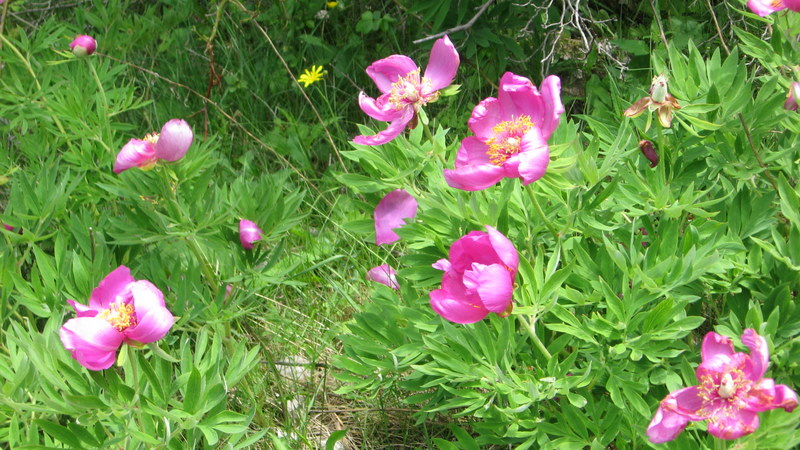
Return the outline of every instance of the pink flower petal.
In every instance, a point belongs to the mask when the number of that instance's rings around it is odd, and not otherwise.
[[[430,292],[430,300],[431,306],[435,312],[447,320],[457,323],[464,324],[473,323],[481,320],[489,314],[489,310],[479,305],[469,304],[454,298],[447,292],[441,289]]]
[[[114,173],[118,174],[133,167],[146,168],[151,167],[157,160],[154,146],[149,142],[132,138],[120,151],[117,156],[113,168]]]
[[[486,189],[498,183],[505,176],[505,171],[503,167],[498,166],[491,164],[477,164],[473,165],[468,165],[454,169],[445,169],[444,174],[445,180],[450,187],[467,191],[476,191]]]
[[[505,236],[493,227],[487,225],[486,227],[491,245],[494,252],[502,263],[511,270],[515,276],[517,272],[519,263],[518,253],[512,242]]]
[[[359,95],[359,105],[363,112],[374,119],[386,122],[390,122],[402,116],[404,110],[397,110],[391,105],[386,103],[388,95],[383,95],[376,100],[368,96],[363,91]]]
[[[547,140],[558,125],[561,115],[565,112],[560,96],[560,79],[554,75],[549,76],[542,82],[542,93],[539,92],[529,79],[507,71],[501,78],[498,97],[501,107],[504,121],[524,115],[529,116],[536,126],[541,129],[543,137]]]
[[[72,306],[76,313],[76,317],[95,317],[98,313],[98,311],[88,306],[82,304],[68,298],[67,302]]]
[[[58,332],[63,345],[81,365],[91,370],[104,370],[114,364],[115,354],[125,336],[105,320],[95,317],[79,317],[67,321]]]
[[[759,427],[759,419],[756,413],[751,411],[739,409],[728,410],[720,411],[720,413],[709,418],[708,423],[708,432],[714,436],[723,439],[729,440],[736,439],[753,432]]]
[[[734,354],[734,349],[732,341],[728,337],[720,335],[714,332],[708,332],[704,338],[701,348],[701,357],[703,361],[710,359],[717,354],[721,354],[731,356]]]
[[[452,266],[449,260],[445,259],[441,259],[432,265],[433,268],[444,271],[448,271],[451,270]]]
[[[754,329],[745,329],[742,335],[742,343],[750,349],[750,362],[745,369],[745,373],[749,379],[756,381],[762,378],[767,369],[769,362],[769,351],[766,339],[756,333]]]
[[[775,2],[771,0],[748,0],[747,6],[756,14],[763,17],[777,11],[781,10],[786,9],[786,5],[780,2]]]
[[[520,144],[521,151],[518,155],[519,160],[519,164],[517,169],[524,185],[529,184],[541,178],[545,174],[550,161],[549,156],[549,147],[538,128],[533,128],[524,135]]]
[[[126,338],[143,343],[147,343],[154,342],[163,338],[174,323],[174,317],[166,308],[160,307],[156,307],[148,310],[139,320],[136,326],[126,329],[125,334]],[[139,316],[138,310],[136,315]]]
[[[561,87],[560,78],[554,75],[550,75],[543,80],[540,86],[542,104],[541,117],[538,123],[544,139],[548,141],[553,132],[557,127],[560,121],[560,117],[565,111],[564,107],[561,100]],[[531,116],[535,121],[534,116]]]
[[[254,222],[248,220],[242,219],[239,225],[239,232],[241,245],[246,249],[250,250],[254,247],[253,243],[259,240],[261,240],[263,232]]]
[[[162,128],[161,132],[155,146],[155,156],[168,161],[177,161],[183,157],[193,142],[193,133],[191,128],[185,120],[179,119],[171,119]]]
[[[475,136],[471,136],[462,140],[461,146],[458,151],[454,167],[459,168],[470,165],[485,164],[492,164],[487,153],[488,149],[487,145]]]
[[[659,407],[656,412],[647,429],[647,434],[650,441],[657,444],[667,442],[675,439],[685,428],[688,424],[689,420],[685,417],[674,412]]]
[[[475,263],[472,269],[465,272],[464,277],[464,285],[469,289],[473,289],[477,292],[482,303],[485,308],[492,312],[499,313],[506,311],[512,300],[513,290],[513,274],[503,265],[498,264],[488,265],[483,265]]]
[[[418,206],[416,199],[403,189],[397,189],[384,196],[375,208],[374,215],[376,235],[376,245],[381,245],[395,242],[401,238],[392,230],[402,227],[406,223],[406,219],[410,219],[416,217]]]
[[[153,309],[162,309],[166,307],[163,294],[154,284],[146,280],[140,280],[131,284],[130,287],[132,298],[132,302],[137,319],[137,323],[141,323],[144,316]]]
[[[374,281],[385,285],[395,290],[399,289],[399,285],[397,281],[395,269],[387,264],[383,264],[369,270],[366,276],[367,280]]]
[[[468,126],[478,139],[485,141],[494,136],[493,128],[502,121],[510,119],[509,117],[504,117],[501,108],[499,100],[493,97],[488,97],[474,107],[470,118],[468,121]]]
[[[369,145],[371,146],[384,144],[392,140],[402,133],[410,121],[414,118],[415,112],[413,107],[408,107],[402,110],[402,115],[401,115],[393,120],[386,129],[373,136],[367,136],[363,135],[357,136],[353,139],[354,143],[362,145]]]
[[[129,285],[135,281],[130,272],[130,269],[123,265],[121,265],[105,277],[91,293],[89,304],[89,308],[97,311],[108,308],[111,303],[126,303],[130,295]]]
[[[449,38],[445,35],[434,43],[431,51],[430,58],[424,76],[430,80],[432,84],[432,91],[437,91],[450,85],[454,79],[460,62],[458,53]]]
[[[792,412],[798,406],[798,399],[797,395],[792,389],[785,385],[775,385],[774,380],[769,378],[764,378],[753,384],[750,389],[745,398],[747,409],[754,412],[759,412],[779,408],[781,408],[788,412]]]
[[[392,88],[392,84],[409,73],[417,70],[418,68],[414,61],[404,55],[391,55],[389,57],[376,61],[366,69],[367,74],[372,78],[382,93],[386,94],[390,92]]]

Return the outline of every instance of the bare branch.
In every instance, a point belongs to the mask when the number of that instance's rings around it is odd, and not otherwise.
[[[469,29],[493,2],[495,0],[488,0],[481,6],[477,12],[469,21],[464,24],[451,28],[442,32],[413,41],[414,44],[418,44],[426,41],[436,39],[445,35],[448,34],[467,29]]]

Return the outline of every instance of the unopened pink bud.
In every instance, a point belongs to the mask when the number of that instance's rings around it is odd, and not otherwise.
[[[96,40],[90,36],[86,35],[78,35],[69,45],[72,50],[73,54],[80,57],[91,55],[95,52],[97,45]]]

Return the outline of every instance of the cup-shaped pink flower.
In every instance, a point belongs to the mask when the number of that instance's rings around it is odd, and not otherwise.
[[[800,0],[748,0],[747,6],[756,14],[763,17],[768,15],[774,12],[789,8],[790,11],[800,12]]]
[[[401,238],[393,231],[401,227],[406,223],[406,219],[410,219],[416,217],[418,206],[416,199],[403,189],[397,189],[388,194],[379,202],[374,211],[374,217],[376,236],[376,245],[381,245],[395,242]]]
[[[95,52],[97,45],[96,40],[90,36],[86,35],[79,35],[68,45],[72,51],[74,55],[81,57],[91,55]]]
[[[368,271],[366,276],[367,280],[377,282],[385,285],[393,289],[398,290],[399,286],[396,276],[396,270],[387,264],[384,264],[373,268]]]
[[[787,98],[784,104],[784,109],[792,111],[796,111],[798,108],[798,100],[800,100],[800,82],[793,82],[790,86],[787,94]]]
[[[135,345],[157,341],[164,337],[174,323],[174,318],[166,307],[162,292],[154,285],[146,280],[135,281],[127,267],[121,265],[102,280],[92,292],[88,306],[72,300],[67,300],[77,313],[77,317],[67,321],[58,332],[64,346],[81,365],[91,370],[101,370],[110,367],[115,362],[117,349],[125,342]]]
[[[517,251],[511,242],[501,233],[490,226],[486,226],[486,231],[472,231],[452,244],[449,253],[449,259],[441,259],[432,266],[443,271],[442,288],[430,292],[430,303],[435,312],[450,321],[464,324],[480,321],[492,312],[504,317],[511,313],[513,306],[512,299],[513,287],[519,264]]]
[[[263,231],[253,222],[245,219],[241,219],[239,225],[239,235],[241,244],[244,248],[249,250],[254,247],[254,242],[258,241],[262,239]]]
[[[163,126],[155,145],[155,157],[173,162],[182,158],[190,147],[193,141],[193,133],[191,128],[185,120],[181,119],[171,119]]]
[[[701,351],[702,362],[695,372],[700,385],[680,389],[669,394],[661,403],[647,430],[650,442],[661,443],[675,439],[691,421],[708,420],[708,433],[722,439],[735,439],[751,433],[759,426],[758,412],[779,408],[791,412],[798,404],[797,394],[789,386],[775,384],[773,379],[763,377],[769,364],[768,343],[752,329],[745,329],[742,335],[742,343],[749,348],[750,354],[735,352],[731,339],[713,332],[708,333],[703,340]]]
[[[420,69],[411,58],[404,55],[393,55],[375,62],[365,70],[373,80],[382,94],[375,100],[362,92],[359,96],[359,104],[363,112],[377,120],[391,123],[386,129],[373,136],[360,135],[354,138],[353,142],[364,145],[379,145],[389,142],[400,134],[407,126],[413,129],[416,124],[418,110],[423,106],[438,99],[440,90],[450,85],[454,79],[460,62],[458,53],[448,37],[444,36],[435,42],[431,51],[428,65],[423,76],[420,75]]]
[[[564,109],[560,96],[560,78],[551,74],[542,83],[540,92],[529,79],[507,72],[501,77],[498,96],[486,98],[474,108],[468,124],[474,135],[464,139],[458,152],[454,169],[444,169],[445,180],[451,187],[469,191],[482,190],[494,185],[503,178],[520,178],[524,185],[534,182],[545,174],[549,161],[549,148],[547,142],[557,126]]]
[[[173,162],[182,158],[185,154],[193,141],[193,132],[187,122],[181,119],[171,119],[162,128],[161,133],[149,133],[142,139],[132,139],[121,149],[116,158],[113,170],[118,174],[128,169],[135,167],[145,170],[151,169],[161,159]]]

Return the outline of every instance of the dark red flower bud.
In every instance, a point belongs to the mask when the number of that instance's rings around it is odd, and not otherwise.
[[[656,167],[659,161],[659,157],[651,141],[647,140],[641,140],[639,143],[639,147],[642,153],[650,162],[650,167],[652,168]]]

